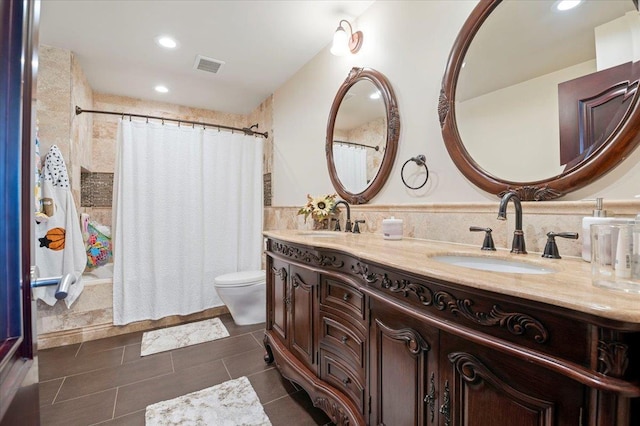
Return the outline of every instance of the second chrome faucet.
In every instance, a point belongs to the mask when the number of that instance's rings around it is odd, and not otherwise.
[[[522,227],[522,208],[520,199],[514,192],[508,192],[502,197],[499,208],[498,217],[499,220],[506,220],[506,213],[509,200],[512,200],[515,208],[516,220],[513,240],[512,245],[511,253],[523,254],[527,253],[525,245],[524,234]]]

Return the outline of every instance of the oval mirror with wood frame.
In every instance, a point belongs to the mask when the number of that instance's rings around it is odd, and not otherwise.
[[[640,108],[638,104],[638,82],[640,75],[640,63],[633,51],[634,33],[640,29],[640,15],[633,0],[613,0],[605,2],[583,2],[574,9],[562,13],[554,9],[555,1],[541,0],[533,2],[488,0],[477,5],[460,31],[452,49],[443,79],[438,109],[443,138],[452,160],[467,179],[484,191],[500,196],[507,192],[515,192],[522,200],[541,201],[561,197],[597,180],[622,162],[640,142]]]
[[[381,190],[388,178],[396,156],[400,127],[400,123],[396,97],[386,77],[378,71],[368,68],[353,67],[335,96],[329,115],[325,148],[328,168],[331,181],[338,195],[351,204],[363,204],[368,202]]]

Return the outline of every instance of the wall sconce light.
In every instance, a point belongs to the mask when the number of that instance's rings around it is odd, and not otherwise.
[[[361,31],[353,32],[351,24],[346,20],[341,20],[334,34],[333,43],[330,51],[333,55],[342,56],[351,53],[356,54],[362,45],[363,35]],[[342,24],[347,24],[349,31],[348,35]]]

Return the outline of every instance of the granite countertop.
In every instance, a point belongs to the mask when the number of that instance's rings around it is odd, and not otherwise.
[[[359,258],[427,277],[458,283],[466,286],[553,305],[616,321],[640,324],[640,294],[622,292],[593,286],[591,279],[591,264],[579,258],[545,259],[539,253],[513,254],[503,248],[493,252],[482,251],[479,247],[438,241],[407,238],[400,240],[384,240],[381,234],[354,234],[342,232],[290,230],[264,231],[266,237],[312,247],[337,250]],[[484,271],[442,263],[430,258],[439,255],[484,256],[522,262],[552,269],[557,272],[541,275]]]

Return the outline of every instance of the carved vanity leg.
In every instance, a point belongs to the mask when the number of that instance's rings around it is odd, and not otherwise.
[[[266,364],[271,364],[274,360],[273,354],[266,334],[265,333],[263,340],[263,341],[265,348],[265,353],[264,358],[263,358]]]

